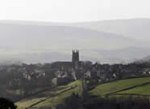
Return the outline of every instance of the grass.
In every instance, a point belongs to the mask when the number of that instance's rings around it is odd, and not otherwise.
[[[33,106],[36,107],[46,107],[44,106],[51,107],[57,105],[55,104],[59,104],[63,103],[63,102],[65,98],[70,96],[73,92],[78,94],[81,95],[82,95],[82,91],[81,80],[80,80],[73,82],[67,85],[57,87],[57,88],[46,91],[43,92],[38,94],[35,96],[30,97],[22,100],[16,103],[16,105],[20,108],[25,108],[30,106],[38,102],[41,102],[39,103],[36,105]],[[39,101],[43,100],[43,102],[42,102]]]
[[[146,85],[144,86],[135,88],[128,90],[120,92],[118,93],[123,94],[137,94],[141,95],[139,94],[144,95],[150,95],[150,85]]]
[[[78,86],[76,87],[73,89],[72,89],[60,94],[60,95],[52,97],[51,97],[45,101],[38,104],[33,107],[52,107],[58,104],[62,104],[64,102],[65,98],[69,97],[69,95],[70,97],[72,93],[76,93],[77,94],[82,95],[82,90],[81,81],[79,80],[80,81],[76,81],[69,84],[68,87],[73,86]]]
[[[91,95],[101,96],[114,92],[122,90],[128,88],[138,85],[143,84],[149,82],[150,82],[150,77],[145,77],[141,78],[137,78],[131,79],[120,80],[112,82],[99,85],[88,93],[92,94]]]
[[[19,106],[17,107],[21,107],[25,108],[31,106],[32,104],[34,108],[35,107],[54,107],[58,104],[62,104],[64,101],[64,99],[70,96],[71,96],[72,93],[76,93],[80,95],[81,97],[82,93],[82,85],[81,80],[76,81],[70,83],[70,84],[62,86],[56,87],[58,88],[48,90],[38,94],[35,96],[30,97],[22,100],[16,103]],[[137,78],[131,79],[120,80],[108,83],[106,83],[99,85],[89,92],[92,95],[100,96],[104,96],[107,94],[115,92],[120,91],[120,92],[113,94],[110,96],[108,97],[116,97],[118,98],[123,96],[121,95],[116,95],[119,94],[125,93],[130,94],[139,94],[150,95],[150,85],[145,85],[141,87],[138,87],[124,91],[122,91],[124,89],[139,85],[150,82],[150,77],[145,77],[141,78]],[[130,97],[131,96],[126,96],[122,95],[126,98]],[[41,102],[39,101],[44,100]],[[37,104],[35,104],[36,102]],[[34,103],[35,105],[33,105]]]

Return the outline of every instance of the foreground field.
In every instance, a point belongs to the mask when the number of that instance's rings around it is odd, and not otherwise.
[[[137,78],[129,79],[119,80],[112,82],[101,84],[89,91],[89,94],[92,95],[99,97],[118,97],[116,98],[122,97],[126,98],[127,97],[135,96],[150,97],[150,77],[145,77],[141,78]],[[50,107],[54,107],[58,104],[63,104],[65,99],[66,98],[70,96],[71,96],[72,93],[76,93],[80,95],[82,95],[83,90],[82,87],[82,82],[83,81],[79,80],[66,85],[57,87],[58,88],[50,89],[48,90],[38,94],[36,96],[32,96],[22,100],[16,103],[17,104],[19,108],[33,108]]]
[[[133,95],[137,95],[135,94],[140,95],[150,95],[150,84],[147,85],[135,88],[128,90],[117,93],[120,94],[126,94],[127,95],[128,94]]]
[[[64,103],[63,102],[65,98],[70,96],[73,93],[78,93],[80,95],[82,94],[82,90],[81,81],[79,80],[74,82],[73,82],[67,85],[57,87],[57,88],[52,89],[48,90],[36,95],[37,96],[33,96],[22,100],[16,103],[16,105],[17,105],[19,109],[23,108],[38,107],[52,107],[58,104]]]
[[[148,90],[148,86],[149,88],[150,86],[147,84],[150,84],[150,77],[144,77],[142,78],[138,78],[130,79],[120,80],[112,82],[99,85],[95,88],[89,92],[92,95],[99,96],[112,95],[117,93],[121,93],[121,92],[125,93],[129,92],[127,93],[134,93],[132,92],[143,94],[141,93],[149,94],[150,92],[150,90]],[[146,88],[147,90],[145,90]]]

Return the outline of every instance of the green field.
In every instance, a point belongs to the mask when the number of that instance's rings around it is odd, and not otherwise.
[[[118,98],[123,96],[124,98],[126,97],[130,97],[131,94],[143,95],[150,95],[150,77],[145,77],[141,78],[137,78],[129,79],[119,80],[112,82],[101,84],[97,86],[93,89],[89,91],[90,96],[91,95],[94,95],[99,97],[101,96],[105,97],[105,95],[109,95],[109,97],[116,97]],[[80,95],[82,95],[83,90],[82,87],[82,82],[83,81],[79,80],[66,85],[57,87],[58,88],[51,89],[38,94],[36,96],[32,96],[22,100],[16,103],[17,104],[19,108],[36,107],[54,107],[58,104],[60,104],[64,103],[64,99],[70,96],[71,96],[72,93],[76,93]],[[147,83],[147,85],[144,84]]]
[[[137,94],[141,95],[139,94],[144,95],[150,95],[150,85],[146,85],[144,86],[135,88],[128,90],[120,92],[118,93],[121,94]]]
[[[18,107],[19,108],[35,107],[52,107],[56,105],[56,104],[60,104],[63,103],[64,99],[70,96],[71,96],[72,93],[76,93],[80,95],[82,95],[82,91],[81,80],[80,80],[73,82],[67,85],[57,87],[57,88],[42,92],[43,93],[38,94],[35,96],[30,97],[22,100],[16,103],[16,104]]]
[[[111,93],[115,93],[115,92],[124,90],[124,89],[132,87],[137,85],[141,85],[145,83],[150,82],[150,77],[144,77],[142,78],[138,78],[130,79],[120,80],[112,82],[99,85],[88,93],[92,94],[91,95],[101,96]],[[143,90],[144,92],[144,89],[141,89],[144,87],[140,87],[142,88],[138,90]],[[135,90],[137,90],[136,88]],[[142,91],[141,92],[142,94]]]

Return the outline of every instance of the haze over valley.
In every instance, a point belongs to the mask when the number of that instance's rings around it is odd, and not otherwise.
[[[98,61],[102,63],[124,63],[131,62],[136,60],[141,59],[149,55],[149,43],[148,39],[149,39],[148,35],[150,34],[148,30],[150,26],[150,19],[133,19],[129,20],[122,20],[102,21],[98,22],[78,23],[50,23],[34,22],[12,21],[0,21],[0,55],[1,63],[5,62],[16,61],[24,62],[28,63],[32,63],[43,62],[41,63],[65,60],[70,60],[70,56],[72,49],[79,49],[81,52],[81,60],[90,60],[94,62]]]

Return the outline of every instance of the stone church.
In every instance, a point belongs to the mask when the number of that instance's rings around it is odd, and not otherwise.
[[[79,72],[79,68],[81,65],[81,61],[79,59],[79,51],[77,50],[73,50],[72,53],[72,61],[64,61],[56,62],[52,63],[52,64],[51,66],[54,72],[53,73],[55,74],[55,78],[52,79],[53,84],[56,85],[62,85],[70,82],[71,81],[77,80]],[[76,73],[78,70],[78,74]]]
[[[79,59],[79,50],[73,50],[72,53],[72,61],[60,61],[52,63],[52,68],[60,69],[64,70],[62,69],[66,70],[65,69],[73,68],[74,69],[78,69],[81,63],[81,61]]]

